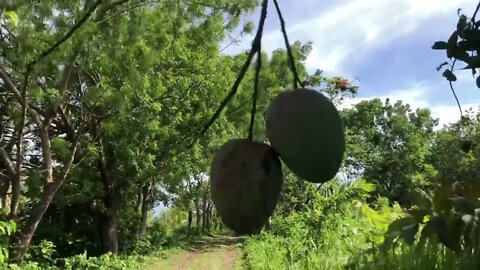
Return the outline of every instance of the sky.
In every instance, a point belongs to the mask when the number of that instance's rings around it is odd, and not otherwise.
[[[328,76],[340,76],[350,79],[359,79],[356,84],[360,86],[357,98],[349,101],[349,105],[364,99],[376,98],[400,100],[414,107],[429,108],[433,116],[439,119],[441,125],[457,121],[461,117],[448,83],[435,68],[440,64],[448,60],[444,51],[435,51],[430,48],[437,39],[446,41],[455,29],[458,18],[457,11],[460,7],[465,15],[471,16],[478,2],[477,0],[306,0],[299,1],[287,0],[278,0],[286,23],[287,32],[291,43],[298,40],[304,43],[313,41],[313,50],[306,62],[307,68],[312,71],[320,68]],[[480,89],[476,88],[475,81],[470,71],[458,71],[454,87],[463,109],[477,108],[480,101]],[[272,1],[270,3],[262,43],[262,49],[268,52],[284,47],[280,26]],[[243,37],[238,45],[230,45],[223,53],[234,54],[250,48],[254,33]],[[260,9],[245,18],[257,24]],[[464,63],[459,63],[457,67],[463,67]]]

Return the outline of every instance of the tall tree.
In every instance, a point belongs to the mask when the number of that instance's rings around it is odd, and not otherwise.
[[[428,109],[420,109],[412,110],[409,105],[405,105],[400,100],[392,104],[388,99],[384,102],[378,99],[359,102],[353,108],[342,111],[342,115],[346,131],[347,146],[345,163],[345,170],[350,178],[362,177],[367,181],[375,184],[377,194],[386,197],[392,202],[399,202],[402,206],[407,207],[411,206],[413,192],[425,191],[424,187],[428,185],[429,178],[435,174],[433,166],[427,162],[427,158],[430,153],[430,146],[437,120],[432,118]]]
[[[96,1],[68,2],[51,0],[42,2],[18,1],[13,5],[2,7],[2,14],[9,14],[8,24],[1,24],[1,93],[8,93],[0,101],[8,106],[2,113],[2,138],[0,152],[2,177],[7,174],[12,190],[10,201],[12,216],[28,216],[27,220],[17,219],[21,224],[12,260],[21,260],[45,212],[64,183],[84,186],[93,191],[92,212],[95,216],[104,252],[118,250],[118,211],[136,190],[161,174],[152,172],[173,155],[187,143],[194,128],[200,126],[222,95],[229,78],[223,66],[219,64],[219,44],[227,32],[237,26],[242,12],[250,10],[256,5],[255,1],[211,1],[206,5],[188,1]],[[25,186],[23,181],[25,177],[44,180],[43,188],[28,180],[27,207],[19,210],[19,201]],[[19,19],[13,24],[13,14]]]

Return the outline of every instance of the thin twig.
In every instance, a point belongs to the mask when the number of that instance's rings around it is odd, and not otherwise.
[[[478,3],[474,13],[471,19],[471,22],[474,23],[475,23],[475,18],[480,8],[480,0],[479,3]]]
[[[223,110],[230,101],[235,95],[241,82],[249,67],[252,59],[255,54],[258,50],[261,42],[261,37],[263,30],[264,24],[267,14],[267,8],[268,0],[263,0],[262,4],[262,8],[260,20],[257,32],[253,42],[252,47],[243,66],[240,71],[237,78],[228,94],[221,103],[220,105],[213,115],[204,127],[200,131],[193,141],[187,148],[191,148],[197,142],[199,138],[203,136],[210,127],[216,120],[220,115]]]
[[[252,97],[252,106],[250,123],[248,137],[249,140],[253,140],[253,134],[256,110],[257,104],[258,92],[259,80],[259,76],[262,64],[261,53],[261,44],[259,45],[259,49],[257,52],[257,61],[255,74],[254,89]]]
[[[243,31],[241,32],[237,35],[237,36],[232,39],[230,43],[225,46],[221,49],[220,48],[219,52],[222,52],[228,48],[233,44],[237,42],[238,42],[238,40],[244,33],[244,31]]]
[[[187,1],[190,3],[203,6],[206,7],[219,9],[224,7],[222,7],[209,4],[196,1]]]
[[[460,112],[461,117],[463,120],[463,115],[461,106],[458,98],[455,92],[451,81],[449,81],[450,88],[453,94],[455,99]]]
[[[461,106],[458,98],[453,87],[452,83],[453,82],[449,80],[449,82],[450,88],[453,94],[455,99],[460,112],[461,118],[462,119],[463,119],[463,115]],[[453,64],[452,62],[451,70],[453,71],[457,59],[454,59]]]
[[[252,99],[252,97],[249,98],[245,101],[240,104],[240,105],[235,108],[231,110],[226,112],[225,115],[228,116],[229,116],[243,108],[243,107],[249,103]]]
[[[297,81],[301,86],[302,88],[306,88],[305,87],[303,83],[300,79],[297,72],[294,58],[290,45],[286,31],[286,28],[284,19],[279,6],[277,0],[273,0],[278,14],[281,25],[281,28],[283,35],[287,51],[289,59],[292,72],[294,76],[294,80],[293,84],[295,89],[299,88],[298,87]]]
[[[67,32],[63,38],[58,41],[52,46],[48,49],[43,52],[34,60],[27,65],[27,69],[32,67],[59,47],[61,45],[69,39],[85,22],[89,19],[92,14],[101,3],[104,0],[97,0],[87,11],[84,16],[80,19],[80,21],[71,28],[69,32]]]
[[[152,0],[154,1],[143,2],[127,7],[126,8],[108,16],[100,20],[99,18],[96,22],[97,23],[102,23],[107,21],[121,14],[132,10],[144,6],[158,2],[158,0]]]

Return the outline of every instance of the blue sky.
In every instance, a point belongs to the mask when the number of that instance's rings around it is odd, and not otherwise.
[[[447,60],[445,53],[430,49],[433,42],[439,40],[446,40],[454,30],[458,18],[456,12],[460,7],[467,16],[472,16],[477,0],[304,0],[300,1],[286,0],[278,0],[284,16],[290,41],[313,42],[313,50],[306,63],[310,70],[321,69],[328,75],[338,75],[352,79],[358,76],[360,89],[358,97],[348,103],[376,97],[400,99],[416,107],[426,107],[431,109],[433,115],[440,119],[441,124],[457,121],[460,116],[448,84],[435,67]],[[453,83],[464,110],[472,107],[477,108],[480,101],[480,90],[476,87],[470,71],[457,71],[458,82]],[[264,50],[269,51],[284,47],[278,19],[271,1],[268,13],[262,46]],[[224,53],[235,53],[249,48],[254,34],[243,37],[239,45],[231,45]],[[248,18],[257,24],[259,14],[258,10]]]

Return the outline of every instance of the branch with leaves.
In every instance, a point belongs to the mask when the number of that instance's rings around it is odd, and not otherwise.
[[[187,148],[191,148],[207,131],[211,127],[221,114],[224,109],[237,93],[238,89],[250,65],[253,58],[257,53],[257,61],[254,88],[252,96],[252,106],[248,137],[251,141],[253,138],[253,133],[255,118],[258,93],[259,75],[261,67],[261,42],[265,20],[267,16],[268,0],[263,0],[261,7],[261,13],[259,23],[259,25],[250,50],[247,55],[247,58],[238,75],[231,89],[211,118],[201,129],[195,137],[193,141]],[[304,89],[304,85],[297,73],[295,61],[288,38],[284,19],[279,6],[276,0],[273,0],[280,21],[285,44],[289,58],[290,67],[293,74],[293,87],[297,89],[299,83]]]
[[[480,21],[476,21],[476,16],[480,8],[480,2],[479,2],[472,17],[469,20],[467,16],[459,13],[462,11],[459,8],[458,13],[459,19],[456,26],[456,30],[451,34],[447,41],[437,41],[433,44],[432,49],[445,51],[447,57],[451,62],[445,61],[436,68],[439,71],[443,70],[442,75],[449,83],[450,88],[455,99],[460,112],[461,118],[463,118],[463,114],[460,102],[454,90],[453,83],[458,79],[454,73],[455,64],[460,60],[468,65],[456,70],[471,70],[472,76],[476,76],[478,67],[480,69],[480,44],[478,41],[480,38]],[[476,81],[477,88],[480,88],[480,76],[477,76]]]

